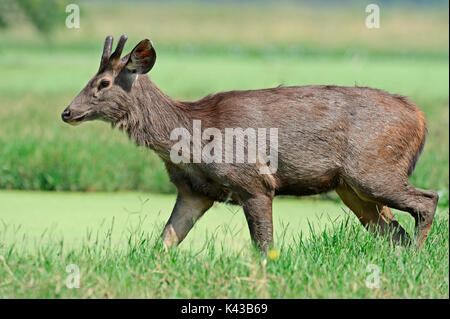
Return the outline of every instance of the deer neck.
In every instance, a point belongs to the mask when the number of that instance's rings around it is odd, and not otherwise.
[[[133,85],[133,103],[129,107],[129,111],[125,117],[116,123],[116,127],[126,132],[131,139],[135,140],[137,145],[148,147],[154,150],[163,158],[168,158],[173,141],[170,140],[170,134],[174,129],[183,127],[189,130],[192,123],[187,107],[181,102],[173,99],[163,93],[146,75],[140,75],[135,81]]]

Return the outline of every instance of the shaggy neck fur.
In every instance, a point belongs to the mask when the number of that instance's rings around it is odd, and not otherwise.
[[[192,122],[188,107],[183,103],[173,99],[166,95],[145,75],[141,75],[134,81],[131,93],[132,99],[131,103],[127,106],[128,112],[120,119],[114,125],[127,133],[130,138],[134,139],[137,145],[148,147],[154,150],[164,158],[168,158],[173,141],[170,141],[170,134],[173,129],[183,127],[191,131]]]

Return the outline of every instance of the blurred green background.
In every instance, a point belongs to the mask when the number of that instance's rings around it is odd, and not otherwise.
[[[67,1],[0,0],[0,189],[99,191],[135,190],[168,193],[174,192],[162,163],[153,152],[135,146],[125,135],[103,123],[92,122],[72,128],[60,121],[60,114],[98,69],[105,36],[111,33],[116,39],[125,32],[130,37],[124,51],[128,51],[142,38],[151,38],[159,56],[150,77],[166,93],[177,99],[192,100],[214,92],[236,89],[254,89],[286,85],[328,84],[369,86],[408,96],[426,113],[429,134],[425,148],[411,180],[418,187],[439,190],[442,203],[448,204],[449,172],[449,118],[448,1],[377,1],[380,7],[380,29],[368,29],[365,25],[367,1],[230,1],[70,1],[80,7],[80,29],[70,29],[65,26]]]

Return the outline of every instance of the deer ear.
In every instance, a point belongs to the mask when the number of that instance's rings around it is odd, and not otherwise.
[[[133,49],[128,56],[128,60],[125,66],[129,71],[133,73],[144,74],[151,70],[155,63],[156,57],[156,53],[150,40],[146,39],[140,42]]]

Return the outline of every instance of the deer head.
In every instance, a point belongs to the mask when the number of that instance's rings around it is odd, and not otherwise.
[[[144,39],[136,45],[130,53],[121,58],[121,55],[128,36],[122,35],[118,43],[115,51],[111,54],[113,40],[113,36],[107,36],[105,42],[99,70],[70,104],[61,114],[63,121],[73,125],[77,125],[85,121],[97,119],[103,120],[111,123],[115,123],[125,116],[133,102],[134,90],[136,80],[139,74],[145,74],[151,70],[156,60],[156,54],[154,49],[150,40]]]

